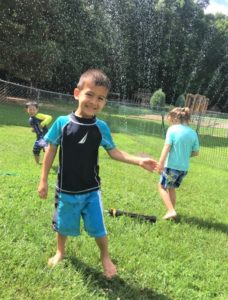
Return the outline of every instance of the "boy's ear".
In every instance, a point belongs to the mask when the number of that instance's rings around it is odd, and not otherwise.
[[[74,98],[77,99],[80,92],[81,91],[77,88],[75,88],[74,91]]]

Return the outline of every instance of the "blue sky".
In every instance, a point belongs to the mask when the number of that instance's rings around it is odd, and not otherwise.
[[[216,12],[220,12],[228,16],[228,0],[210,0],[210,4],[208,6],[205,11],[205,13],[210,13],[215,14]]]

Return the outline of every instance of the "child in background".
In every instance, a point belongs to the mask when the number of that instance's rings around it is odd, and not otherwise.
[[[40,152],[42,148],[44,152],[47,145],[47,144],[43,138],[44,136],[48,131],[47,125],[49,125],[50,124],[52,120],[52,116],[44,114],[38,113],[39,108],[37,102],[30,102],[26,103],[26,110],[30,117],[29,119],[29,123],[33,129],[31,130],[36,133],[36,140],[33,147],[33,152],[36,163],[39,164],[40,156]]]
[[[94,238],[100,251],[100,257],[105,276],[110,279],[117,273],[116,268],[109,256],[107,233],[104,222],[103,211],[100,188],[100,182],[98,160],[98,149],[101,144],[112,159],[139,166],[149,171],[153,171],[157,167],[157,163],[153,159],[147,158],[142,158],[131,155],[116,148],[111,135],[110,130],[107,123],[95,117],[104,107],[107,101],[107,96],[110,89],[110,81],[106,74],[99,70],[95,69],[91,69],[82,74],[74,91],[74,96],[78,103],[77,110],[68,115],[59,117],[52,126],[45,138],[48,143],[48,147],[45,155],[38,192],[41,198],[47,198],[48,190],[48,175],[56,154],[58,146],[60,147],[59,156],[59,168],[55,199],[55,213],[53,219],[53,228],[57,233],[57,245],[56,254],[48,260],[49,266],[54,266],[63,259],[65,252],[65,243],[68,236],[76,236],[80,235],[80,218],[82,217],[85,229],[90,236]]]
[[[183,179],[187,174],[189,166],[190,157],[197,156],[199,153],[199,143],[197,133],[193,129],[189,127],[190,111],[187,107],[183,108],[179,107],[180,108],[174,108],[168,115],[168,120],[171,124],[167,132],[166,137],[165,144],[161,153],[159,161],[159,166],[158,168],[161,173],[160,181],[158,188],[160,195],[167,209],[167,212],[163,218],[164,219],[172,219],[176,218],[177,214],[175,210],[176,200],[176,190],[180,185]]]

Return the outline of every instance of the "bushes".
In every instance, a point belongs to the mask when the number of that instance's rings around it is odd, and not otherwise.
[[[175,104],[176,107],[184,107],[185,105],[185,96],[186,95],[183,94],[179,95],[179,96],[176,101]]]
[[[153,94],[150,100],[150,106],[153,107],[164,107],[165,105],[165,98],[166,98],[165,94],[162,90],[161,88],[159,89],[153,93]]]

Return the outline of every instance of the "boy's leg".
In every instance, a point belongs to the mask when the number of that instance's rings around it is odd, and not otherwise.
[[[63,259],[65,251],[65,244],[67,237],[68,236],[64,236],[58,233],[57,234],[57,247],[56,254],[48,260],[48,264],[50,267],[54,267],[56,265]]]
[[[40,151],[41,149],[39,145],[39,140],[36,140],[33,147],[33,152],[34,158],[36,163],[39,164],[40,156]]]
[[[109,278],[110,279],[114,276],[115,276],[117,272],[116,267],[111,260],[109,256],[108,249],[108,240],[107,236],[103,236],[105,237],[97,238],[95,240],[100,250],[100,255],[103,268],[105,277]]]
[[[107,233],[104,222],[103,211],[103,206],[101,197],[101,193],[98,189],[97,191],[89,192],[86,201],[86,205],[83,209],[81,213],[84,221],[84,225],[85,229],[91,237],[94,237],[97,244],[100,250],[100,256],[104,272],[104,275],[108,278],[112,278],[117,272],[116,267],[111,260],[108,251],[108,240]]]
[[[39,157],[39,155],[35,155],[34,153],[34,158],[36,163],[39,164],[40,155]]]
[[[176,202],[176,195],[175,188],[169,188],[168,190],[170,198],[171,201],[174,208],[175,208]]]
[[[160,183],[158,185],[158,190],[161,197],[167,209],[168,210],[166,214],[163,218],[164,219],[170,219],[176,217],[176,213],[172,202],[170,196],[169,189],[164,189]]]

